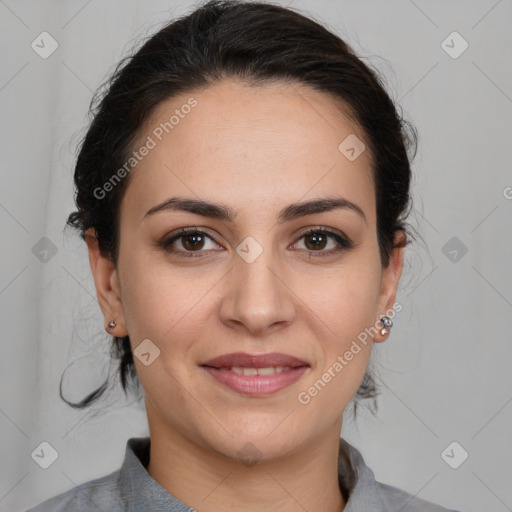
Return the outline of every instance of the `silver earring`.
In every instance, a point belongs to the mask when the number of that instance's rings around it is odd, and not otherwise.
[[[109,322],[108,327],[111,330],[113,330],[117,324],[115,324],[117,323],[113,320]]]
[[[380,334],[384,336],[388,334],[390,331],[390,329],[393,325],[392,319],[387,316],[382,316],[380,320],[380,321],[383,326],[381,330],[380,329]]]

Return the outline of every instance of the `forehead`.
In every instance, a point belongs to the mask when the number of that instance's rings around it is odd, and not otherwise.
[[[254,86],[231,80],[224,80],[206,88],[177,96],[160,103],[141,130],[133,151],[148,147],[131,172],[131,180],[121,206],[133,220],[140,219],[150,207],[170,196],[210,198],[233,206],[235,210],[260,211],[274,203],[280,205],[318,196],[342,195],[362,206],[371,220],[375,206],[370,152],[367,148],[355,159],[345,150],[356,142],[358,153],[366,144],[364,132],[331,97],[303,85],[276,83]]]

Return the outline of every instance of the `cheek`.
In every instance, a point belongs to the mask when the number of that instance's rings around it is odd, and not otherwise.
[[[308,300],[315,314],[310,316],[312,326],[321,341],[318,345],[321,355],[319,359],[320,363],[310,383],[315,387],[305,391],[310,397],[318,395],[317,406],[337,404],[344,408],[356,392],[362,380],[370,358],[379,297],[381,272],[380,263],[372,257],[370,262],[363,254],[352,262],[354,263],[316,281],[309,289]]]
[[[122,299],[125,318],[133,350],[145,339],[151,340],[165,357],[160,360],[161,365],[164,359],[166,365],[172,364],[178,372],[184,367],[183,363],[194,340],[201,339],[205,321],[211,314],[211,301],[208,294],[214,288],[219,276],[212,272],[203,272],[197,267],[197,273],[188,269],[171,268],[163,261],[155,264],[155,255],[152,251],[148,254],[142,253],[127,252],[120,268],[123,276]],[[172,351],[172,358],[168,357],[168,351]]]
[[[317,319],[313,321],[316,334],[319,339],[317,357],[318,364],[311,376],[300,389],[297,399],[305,414],[321,414],[326,422],[333,422],[337,420],[341,411],[345,409],[356,393],[364,377],[371,355],[373,333],[371,329],[375,324],[375,315],[377,296],[375,283],[371,280],[357,279],[353,276],[339,282],[339,286],[331,287],[329,297],[325,297],[322,303],[322,307],[317,310]],[[353,281],[358,285],[353,287]]]
[[[381,271],[380,265],[372,258],[368,258],[363,254],[359,254],[337,270],[329,273],[318,274],[305,289],[309,290],[305,300],[315,312],[319,319],[323,320],[331,335],[329,339],[334,341],[331,345],[336,346],[355,337],[366,328],[372,326],[375,322],[379,299]]]
[[[175,276],[167,276],[141,275],[139,280],[136,274],[132,274],[130,279],[137,292],[131,294],[127,300],[123,299],[127,317],[127,328],[133,341],[146,338],[153,339],[161,348],[171,340],[174,346],[182,337],[181,333],[186,332],[188,337],[193,338],[195,329],[202,323],[198,320],[207,302],[200,299],[204,297],[204,291],[199,290],[189,279],[183,281]]]

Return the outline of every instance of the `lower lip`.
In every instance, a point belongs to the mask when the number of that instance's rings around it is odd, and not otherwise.
[[[299,367],[271,375],[259,376],[261,375],[249,376],[241,375],[227,369],[222,369],[202,366],[214,379],[235,391],[250,396],[263,396],[275,393],[295,383],[309,368],[308,366]]]

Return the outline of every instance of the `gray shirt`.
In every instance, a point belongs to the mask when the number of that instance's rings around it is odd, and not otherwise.
[[[150,448],[150,437],[132,438],[127,441],[124,461],[121,468],[103,477],[87,482],[45,501],[26,512],[79,512],[83,511],[106,512],[194,512],[193,508],[186,505],[171,494],[149,475],[146,469],[149,462]],[[347,502],[343,512],[456,512],[418,498],[397,488],[376,481],[373,473],[365,463],[360,452],[343,439],[340,438],[338,470],[340,489]]]

